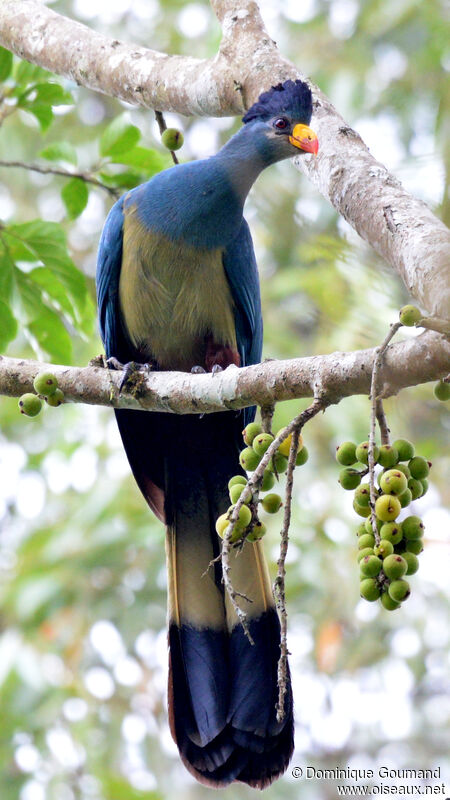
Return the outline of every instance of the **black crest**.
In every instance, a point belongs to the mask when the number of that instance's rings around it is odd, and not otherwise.
[[[312,95],[309,86],[301,80],[288,80],[273,87],[268,91],[261,94],[258,99],[245,114],[243,118],[244,123],[259,119],[264,121],[280,114],[287,114],[293,119],[298,120],[305,124],[309,124],[312,113]]]

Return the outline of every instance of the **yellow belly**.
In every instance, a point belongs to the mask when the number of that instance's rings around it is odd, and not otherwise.
[[[195,364],[204,364],[205,352],[205,337],[212,335],[215,343],[236,347],[236,339],[232,297],[223,266],[221,250],[203,250],[170,241],[160,234],[148,231],[138,219],[135,208],[127,209],[124,225],[122,264],[119,287],[119,303],[127,334],[132,346],[148,359],[155,359],[163,369],[189,370]]]

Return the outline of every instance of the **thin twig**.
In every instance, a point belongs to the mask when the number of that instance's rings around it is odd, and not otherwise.
[[[375,411],[380,431],[381,445],[390,445],[390,432],[384,410],[382,398],[377,396],[376,401],[376,409]]]
[[[157,121],[161,136],[166,129],[167,128],[164,117],[161,111],[154,110],[156,121]],[[171,155],[175,165],[180,163],[174,151],[170,150]]]
[[[296,427],[293,431],[289,455],[286,480],[283,526],[281,532],[280,551],[277,563],[278,570],[273,589],[280,620],[281,631],[280,636],[280,655],[278,663],[277,683],[278,687],[277,716],[277,721],[281,722],[284,717],[284,700],[287,688],[288,655],[287,642],[287,617],[285,587],[285,580],[286,570],[285,565],[288,548],[292,501],[293,481],[296,457],[300,433],[300,427]]]
[[[60,168],[46,167],[36,164],[27,163],[18,161],[6,161],[0,160],[0,167],[13,168],[20,168],[36,172],[42,174],[51,174],[67,178],[78,178],[103,190],[115,197],[119,197],[122,190],[107,186],[99,180],[85,173],[73,172]]]
[[[272,429],[272,422],[274,414],[275,409],[275,405],[271,404],[270,406],[265,406],[260,408],[261,417],[263,432],[266,433],[271,433]]]
[[[381,405],[383,430],[380,425],[380,430],[388,431],[381,400],[378,404],[378,381],[381,364],[385,353],[391,340],[402,326],[402,322],[397,322],[391,325],[388,333],[380,347],[376,349],[372,370],[371,389],[370,395],[371,401],[371,419],[369,439],[368,464],[369,468],[370,504],[371,514],[370,514],[372,529],[375,539],[375,544],[379,545],[380,541],[380,537],[376,521],[375,504],[378,494],[375,487],[375,475],[374,468],[375,464],[374,453],[376,429],[377,411]]]

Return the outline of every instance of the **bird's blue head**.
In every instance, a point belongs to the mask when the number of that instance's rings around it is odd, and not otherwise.
[[[253,104],[243,117],[243,122],[247,124],[258,125],[258,132],[263,135],[272,154],[271,161],[280,160],[298,154],[298,150],[316,155],[318,151],[318,137],[309,126],[312,114],[312,98],[311,91],[307,84],[300,80],[288,80],[273,87],[260,95],[257,102]]]

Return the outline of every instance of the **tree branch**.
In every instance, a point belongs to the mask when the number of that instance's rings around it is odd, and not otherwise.
[[[0,394],[16,397],[33,389],[33,379],[39,371],[51,371],[57,376],[60,387],[69,401],[120,408],[129,408],[177,413],[208,413],[229,409],[239,409],[255,404],[266,407],[283,400],[306,397],[327,397],[327,403],[336,403],[345,397],[357,394],[369,395],[373,362],[378,349],[372,349],[346,353],[334,353],[327,355],[280,361],[268,361],[241,369],[231,367],[219,374],[193,375],[189,373],[173,372],[142,373],[131,392],[118,393],[122,372],[91,366],[83,368],[45,364],[39,362],[0,357]],[[385,397],[396,393],[404,388],[444,377],[450,370],[450,341],[439,333],[428,331],[420,336],[392,345],[386,351],[378,379],[379,396]]]
[[[265,29],[257,4],[252,0],[211,0],[222,27],[223,35],[218,54],[212,59],[204,60],[181,56],[173,56],[110,39],[52,11],[38,0],[3,0],[0,12],[0,43],[22,57],[88,87],[137,105],[187,114],[218,116],[242,113],[264,88],[289,78],[304,77],[295,66],[282,57]],[[320,90],[313,86],[314,98],[313,126],[318,134],[321,146],[317,159],[303,156],[295,160],[296,164],[361,236],[399,273],[408,289],[424,309],[445,319],[450,305],[450,232],[423,202],[410,196],[384,166],[373,158],[359,135],[347,124]]]
[[[43,174],[51,174],[62,177],[69,178],[78,178],[105,191],[115,198],[118,198],[122,192],[114,187],[109,187],[94,177],[86,173],[66,170],[62,168],[57,168],[44,166],[37,164],[27,163],[19,161],[6,161],[0,160],[0,168],[19,168]]]

